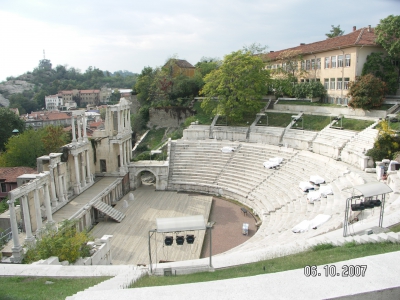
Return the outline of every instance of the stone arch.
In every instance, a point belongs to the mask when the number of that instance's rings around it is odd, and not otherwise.
[[[168,178],[168,165],[164,164],[154,165],[154,162],[150,162],[146,165],[146,161],[142,161],[138,163],[131,163],[129,166],[130,188],[133,190],[141,186],[141,172],[146,171],[150,172],[155,176],[156,180],[156,190],[166,190],[167,186]]]

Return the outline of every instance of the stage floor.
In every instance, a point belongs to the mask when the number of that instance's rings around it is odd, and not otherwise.
[[[91,235],[96,238],[100,238],[104,235],[113,235],[111,242],[111,252],[113,264],[149,264],[149,251],[148,240],[149,230],[156,228],[156,218],[180,217],[194,215],[203,215],[207,225],[212,203],[212,196],[192,195],[168,191],[155,191],[154,186],[143,186],[132,192],[134,196],[134,201],[129,201],[129,194],[124,196],[117,204],[115,208],[126,215],[122,222],[118,223],[112,220],[99,222],[91,231]],[[195,241],[193,245],[189,245],[185,242],[181,247],[175,244],[175,234],[154,234],[151,239],[152,261],[155,263],[161,260],[168,261],[177,261],[195,259],[200,258],[205,232],[206,231],[194,231]],[[164,235],[170,235],[174,236],[174,242],[172,246],[164,246]],[[127,200],[129,206],[124,209],[124,200]],[[186,235],[185,231],[181,235]]]

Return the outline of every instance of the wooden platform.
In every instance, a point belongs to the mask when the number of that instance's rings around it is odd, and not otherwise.
[[[125,213],[126,217],[121,223],[117,223],[112,220],[101,222],[95,226],[91,233],[95,238],[100,238],[104,235],[113,235],[111,242],[111,252],[113,264],[149,264],[148,239],[148,230],[156,228],[156,218],[178,217],[202,214],[207,222],[210,213],[212,201],[212,196],[206,196],[190,195],[182,193],[155,191],[154,186],[143,186],[132,192],[135,196],[133,201],[128,200],[128,195],[118,202],[115,208],[120,211]],[[168,261],[179,261],[200,258],[201,251],[204,239],[205,231],[186,232],[189,234],[195,234],[195,243],[189,246],[186,242],[181,246],[176,245],[175,240],[176,234],[155,234],[151,239],[152,258],[154,263],[161,260]],[[171,246],[164,246],[164,235],[170,235],[174,236],[174,244]],[[128,202],[128,208],[124,208],[124,200]],[[183,231],[181,235],[187,235]]]

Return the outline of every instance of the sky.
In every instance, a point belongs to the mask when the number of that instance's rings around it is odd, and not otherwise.
[[[268,46],[267,51],[275,51],[307,43],[324,40],[332,25],[339,26],[347,33],[351,33],[353,25],[359,28],[370,25],[375,27],[381,19],[400,12],[400,0],[338,0],[334,1],[298,0],[190,0],[149,0],[145,1],[129,0],[70,0],[66,1],[44,0],[0,0],[0,82],[11,76],[18,76],[37,67],[45,49],[46,59],[50,59],[53,66],[65,65],[79,69],[83,72],[90,66],[109,71],[126,70],[139,74],[145,66],[157,67],[163,65],[169,58],[174,56],[188,61],[194,65],[203,57],[223,58],[223,56],[253,43]]]

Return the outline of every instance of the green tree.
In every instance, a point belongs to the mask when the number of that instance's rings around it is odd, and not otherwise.
[[[232,120],[241,120],[244,114],[256,113],[261,109],[263,105],[261,101],[262,97],[267,91],[267,83],[269,79],[269,73],[265,68],[264,62],[259,56],[255,56],[250,52],[239,50],[225,56],[221,67],[211,72],[204,78],[205,84],[200,93],[206,97],[202,103],[202,108],[206,111],[223,115]]]
[[[388,53],[392,58],[400,58],[400,16],[389,15],[389,16],[385,18],[380,20],[380,22],[375,29],[376,36],[377,36],[376,40]]]
[[[44,128],[44,134],[42,138],[42,140],[46,153],[50,153],[59,152],[60,148],[61,147],[66,144],[70,142],[70,140],[68,136],[68,133],[64,131],[62,126],[57,126],[49,125]]]
[[[349,105],[350,107],[354,108],[369,109],[373,108],[380,107],[384,100],[387,89],[385,82],[376,77],[371,74],[366,75],[362,76],[358,80],[354,82],[350,82],[350,86],[348,94],[351,98]]]
[[[0,155],[0,166],[4,167],[8,167],[23,166],[35,168],[36,166],[36,158],[45,154],[46,154],[45,148],[42,141],[43,136],[45,132],[44,129],[35,130],[33,129],[28,129],[21,134],[17,136],[12,136],[8,141],[6,145],[6,151]]]
[[[337,26],[331,25],[331,28],[330,33],[324,34],[328,37],[326,38],[331,38],[341,36],[344,34],[344,31],[340,29],[340,25]]]
[[[7,108],[1,108],[0,106],[0,152],[4,151],[5,149],[5,145],[8,139],[13,135],[12,130],[16,129],[21,133],[25,130],[25,125],[24,121],[19,118],[19,116],[14,113],[14,112]]]
[[[392,94],[395,94],[398,88],[398,71],[394,65],[391,57],[381,52],[374,52],[367,56],[367,60],[363,67],[362,73],[361,75],[371,74],[385,82],[387,86],[388,92]]]
[[[141,73],[138,77],[135,86],[135,90],[137,93],[137,98],[140,103],[143,104],[151,102],[154,100],[154,95],[152,92],[151,87],[154,80],[155,75],[157,71],[154,69],[148,66],[143,69]]]
[[[111,95],[110,100],[110,101],[116,103],[114,102],[119,102],[120,98],[121,98],[121,94],[119,90],[117,89],[115,89]]]

